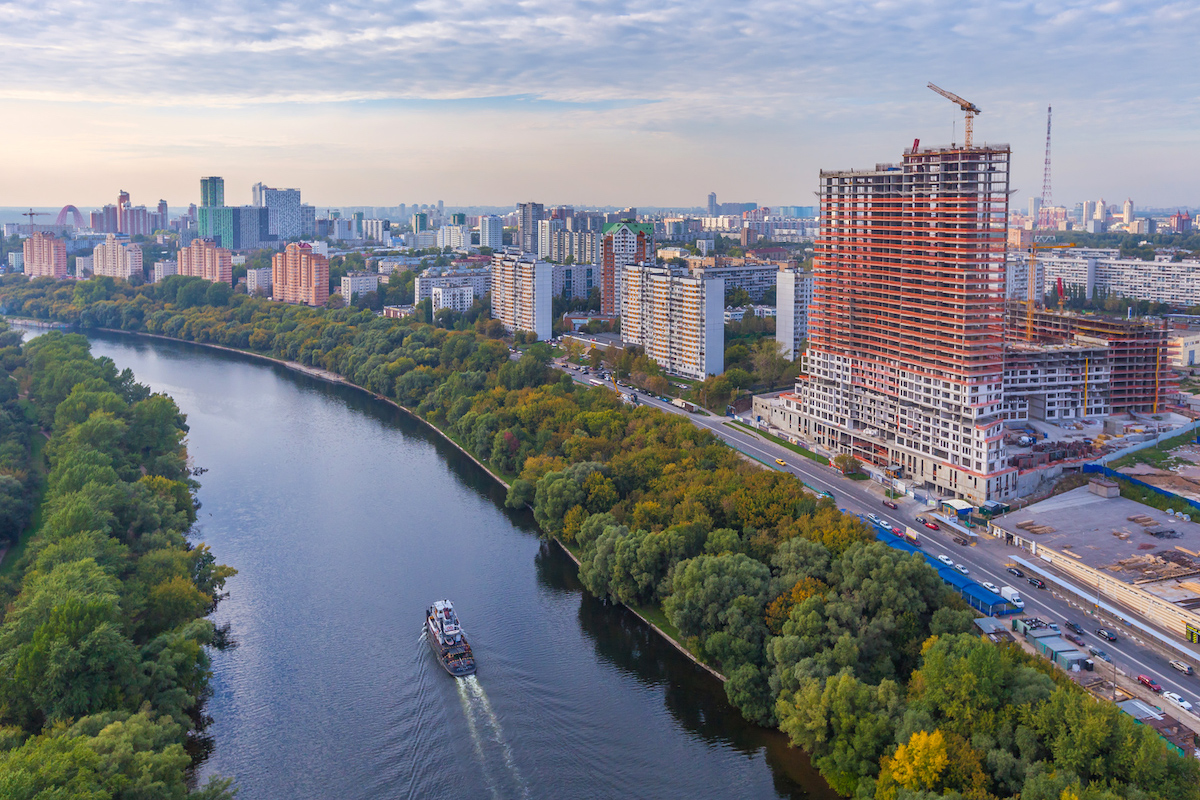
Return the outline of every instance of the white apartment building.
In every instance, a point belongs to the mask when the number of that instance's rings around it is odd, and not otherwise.
[[[483,268],[443,273],[435,272],[436,268],[427,269],[415,279],[414,292],[414,303],[419,303],[424,300],[432,297],[432,291],[434,287],[446,287],[471,286],[475,297],[482,297],[491,291],[492,279],[491,268]]]
[[[622,339],[629,344],[642,347],[645,353],[669,373],[700,380],[724,372],[724,281],[719,278],[703,278],[673,273],[669,267],[626,265],[622,282]]]
[[[94,258],[92,255],[84,256],[76,256],[75,273],[77,277],[82,278],[87,275],[93,274],[94,270]],[[9,257],[11,262],[14,254],[10,252]]]
[[[599,278],[600,268],[598,264],[590,264],[576,263],[571,265],[559,264],[552,264],[552,289],[555,297],[574,298],[587,298],[592,288],[599,288]]]
[[[480,216],[479,224],[480,236],[479,246],[491,248],[494,252],[503,249],[503,220],[495,215]]]
[[[776,273],[787,263],[741,258],[714,257],[689,257],[687,261],[689,270],[693,276],[701,278],[719,278],[724,280],[727,290],[742,288],[746,290],[753,302],[760,302],[768,289],[777,288],[777,280]]]
[[[178,266],[177,261],[165,260],[167,261],[155,261],[153,268],[153,272],[152,283],[160,283],[165,277],[178,274]]]
[[[382,243],[389,239],[388,230],[385,226],[385,220],[381,219],[364,219],[362,222],[362,234],[364,239]]]
[[[795,266],[780,269],[776,273],[776,339],[787,358],[792,361],[802,353],[801,346],[808,333],[808,309],[813,299],[814,274]]]
[[[472,305],[474,301],[474,289],[471,285],[448,287],[436,286],[431,289],[432,309],[435,312],[444,308],[460,313],[467,311]]]
[[[471,245],[471,229],[464,225],[447,225],[437,229],[436,238],[437,247],[442,248],[449,247],[454,250],[468,250]]]
[[[249,268],[245,277],[247,293],[252,296],[259,295],[266,297],[270,296],[272,292],[272,270],[269,266],[260,268]]]
[[[591,264],[600,265],[602,260],[603,234],[597,231],[556,230],[551,234],[547,259],[557,263],[564,263],[570,260],[575,264]]]
[[[1119,250],[1071,248],[1038,254],[1038,268],[1043,274],[1043,291],[1047,296],[1055,291],[1059,277],[1065,285],[1082,288],[1087,298],[1094,298],[1098,291],[1101,295],[1126,297],[1184,307],[1200,304],[1200,264],[1195,261],[1172,261],[1170,256],[1159,256],[1152,262],[1120,257]],[[1028,254],[1015,254],[1012,258],[1024,261]]]
[[[340,292],[346,303],[350,303],[358,296],[377,291],[379,280],[379,274],[368,272],[350,272],[341,278],[341,287]]]
[[[534,332],[539,340],[552,339],[552,264],[536,259],[532,254],[522,254],[516,247],[494,255],[492,264],[491,307],[492,317],[501,321],[509,334],[518,330]]]
[[[552,245],[555,234],[564,230],[564,221],[560,219],[542,219],[537,222],[537,255],[539,259],[547,259],[551,258]]]
[[[127,280],[134,275],[143,275],[142,251],[137,245],[129,243],[122,237],[108,233],[105,242],[96,245],[93,251],[93,274],[97,276],[105,276]]]
[[[421,250],[437,247],[438,235],[436,231],[431,231],[425,230],[418,232],[405,234],[404,239],[408,247]]]

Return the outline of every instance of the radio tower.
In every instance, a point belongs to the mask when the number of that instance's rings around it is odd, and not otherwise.
[[[1043,184],[1041,198],[1041,208],[1038,223],[1038,228],[1045,228],[1049,226],[1050,215],[1049,209],[1052,204],[1051,175],[1051,107],[1047,108],[1047,126]]]

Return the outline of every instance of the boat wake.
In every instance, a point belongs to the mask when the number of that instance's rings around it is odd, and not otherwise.
[[[512,751],[505,738],[499,721],[482,686],[475,675],[456,679],[456,685],[477,756],[490,791],[493,797],[512,796],[509,790],[501,792],[501,788],[493,778],[490,762],[494,760],[493,754],[498,750],[509,779],[521,797],[530,798],[530,792],[515,762]]]

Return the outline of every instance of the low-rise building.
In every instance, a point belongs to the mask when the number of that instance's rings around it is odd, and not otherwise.
[[[341,278],[340,293],[347,303],[352,303],[355,297],[378,291],[379,277],[377,273],[355,271],[348,273]]]
[[[1200,330],[1177,330],[1171,332],[1168,341],[1167,354],[1171,366],[1180,369],[1194,368],[1200,365]]]
[[[710,375],[720,375],[724,370],[724,280],[677,274],[667,267],[627,265],[621,283],[623,294],[621,306],[622,337],[627,343],[642,347],[647,355],[669,373],[702,380]]]
[[[463,313],[473,305],[474,299],[474,288],[468,284],[463,286],[449,287],[437,286],[433,287],[431,295],[432,303],[433,312],[446,308],[458,313]]]

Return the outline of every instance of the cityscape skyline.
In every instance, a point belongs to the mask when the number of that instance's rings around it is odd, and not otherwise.
[[[1187,177],[1200,165],[1195,104],[1179,103],[1196,81],[1176,68],[1189,53],[1200,9],[1140,3],[968,6],[852,5],[730,8],[689,4],[496,4],[471,10],[471,25],[457,24],[450,6],[328,7],[303,3],[255,8],[252,21],[243,7],[220,1],[200,11],[118,4],[102,9],[7,7],[1,40],[14,55],[0,104],[7,117],[37,122],[7,131],[12,160],[0,196],[1,205],[98,205],[119,185],[137,196],[193,201],[195,175],[222,174],[239,195],[255,183],[301,187],[318,205],[393,204],[418,196],[461,198],[496,206],[524,197],[583,198],[598,205],[691,206],[712,190],[725,197],[753,197],[765,205],[802,203],[815,189],[819,169],[855,165],[858,152],[890,152],[899,140],[941,145],[963,136],[959,111],[924,88],[930,79],[980,105],[976,140],[1012,145],[1014,204],[1040,193],[1046,105],[1055,106],[1054,192],[1061,197],[1152,197],[1164,206],[1195,202]],[[514,54],[506,26],[522,26],[521,49]],[[1097,53],[1121,70],[1097,70]]]

